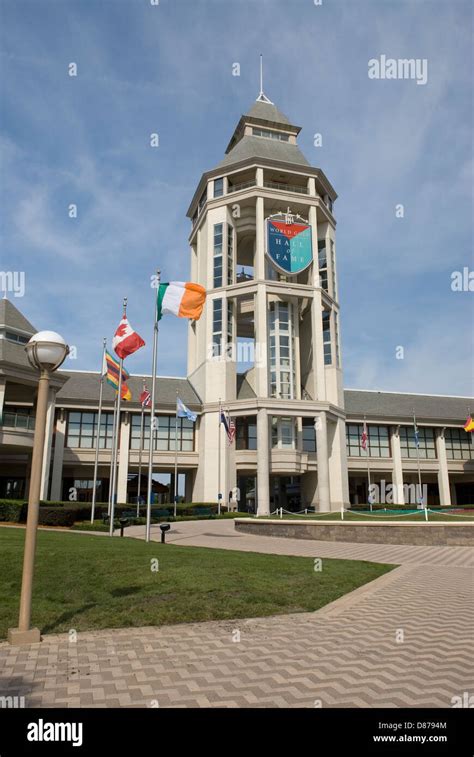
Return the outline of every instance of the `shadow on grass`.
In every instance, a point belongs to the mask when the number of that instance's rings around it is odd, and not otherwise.
[[[110,596],[117,597],[127,596],[133,594],[139,594],[143,587],[136,585],[135,585],[136,586],[121,587],[114,589],[109,592]]]
[[[65,622],[78,615],[92,608],[97,607],[97,603],[95,602],[85,604],[81,607],[76,608],[63,613],[52,621],[52,622],[46,625],[41,628],[41,634],[52,633],[61,623]]]

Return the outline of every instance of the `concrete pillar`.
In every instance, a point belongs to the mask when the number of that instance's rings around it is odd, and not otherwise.
[[[256,340],[255,361],[255,389],[257,396],[267,398],[269,393],[268,366],[267,360],[268,338],[268,321],[266,288],[264,284],[257,285],[257,292],[255,296],[255,336]]]
[[[348,508],[350,504],[349,493],[346,444],[345,421],[343,418],[339,418],[335,421],[327,421],[328,448],[329,458],[330,495],[330,510],[340,510],[341,506]]]
[[[321,411],[315,421],[317,448],[318,484],[319,511],[324,512],[331,510],[330,501],[329,474],[328,444],[327,431],[327,417],[325,411]]]
[[[0,377],[0,424],[2,423],[3,415],[4,402],[6,387],[6,378],[4,377]]]
[[[263,168],[259,167],[256,170],[256,185],[260,187],[263,187],[264,183],[264,172]]]
[[[405,504],[402,460],[401,456],[401,452],[399,430],[399,426],[391,427],[391,447],[393,468],[392,469],[393,499],[393,504],[403,505]]]
[[[52,442],[54,426],[55,406],[55,398],[56,390],[50,387],[49,391],[46,420],[45,440],[43,454],[42,471],[40,491],[40,500],[48,500],[49,479],[51,456]]]
[[[261,407],[257,414],[257,446],[258,450],[257,463],[257,516],[270,515],[269,469],[269,430],[267,409]]]
[[[66,412],[64,412],[63,417],[59,416],[56,425],[55,442],[51,488],[51,492],[50,496],[52,501],[60,501],[62,498],[62,487],[63,467],[64,449],[65,445],[66,427],[67,423],[66,418]]]
[[[314,386],[313,391],[313,397],[318,400],[323,401],[326,399],[326,394],[324,358],[322,327],[322,298],[319,279],[318,252],[317,214],[315,205],[309,208],[308,218],[311,226],[313,257],[313,271],[312,284],[315,288],[313,292],[313,300],[311,314],[312,341]]]
[[[440,504],[443,506],[451,506],[451,496],[449,476],[447,459],[444,433],[444,429],[437,429],[436,434],[436,448],[439,467],[438,472],[438,484],[440,500]]]
[[[316,190],[315,179],[314,177],[310,177],[309,176],[307,185],[308,191],[308,195],[313,197],[317,196]]]
[[[127,491],[128,475],[129,457],[130,435],[131,426],[129,413],[125,411],[122,415],[120,431],[120,438],[119,461],[118,471],[117,494],[117,504],[127,503]]]
[[[193,490],[195,471],[193,470],[187,470],[185,476],[185,503],[191,503],[193,498]]]
[[[264,206],[264,197],[257,197],[256,202],[256,242],[254,266],[254,278],[261,281],[265,280],[265,229]]]

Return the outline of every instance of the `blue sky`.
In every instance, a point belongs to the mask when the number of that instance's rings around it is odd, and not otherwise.
[[[474,267],[472,217],[472,4],[466,0],[412,0],[324,0],[320,7],[311,0],[163,0],[155,7],[148,0],[0,0],[1,151],[1,270],[26,271],[26,296],[12,299],[38,329],[55,328],[77,349],[77,359],[68,361],[65,368],[98,369],[102,336],[111,338],[120,318],[122,297],[129,296],[129,319],[148,344],[126,362],[130,372],[150,372],[153,302],[149,279],[158,265],[165,279],[189,279],[188,219],[184,216],[202,172],[219,163],[237,121],[258,95],[258,55],[265,54],[265,92],[302,130],[298,143],[311,164],[322,168],[340,195],[335,206],[343,359],[346,387],[470,395],[473,387],[473,293],[451,291],[451,272]],[[186,324],[170,317],[161,323],[158,374],[186,375]],[[368,60],[380,56],[428,59],[428,83],[423,86],[412,80],[369,80]],[[159,132],[160,148],[149,147],[150,133]],[[68,218],[68,204],[77,203],[78,218]],[[67,76],[70,62],[77,63],[78,77]],[[405,218],[395,218],[396,204],[404,204]],[[323,134],[322,148],[312,144],[315,132]],[[404,360],[395,359],[397,345],[404,347]],[[234,62],[240,63],[241,76],[231,75]]]

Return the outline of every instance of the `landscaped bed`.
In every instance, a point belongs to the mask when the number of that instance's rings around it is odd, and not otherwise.
[[[38,626],[43,633],[50,633],[133,626],[158,625],[185,622],[254,617],[316,610],[328,603],[391,570],[394,566],[360,561],[322,559],[322,571],[315,570],[314,558],[281,556],[160,544],[125,538],[110,539],[100,536],[39,530],[33,596],[32,624]],[[0,638],[5,638],[8,628],[17,626],[25,530],[21,528],[0,528]]]

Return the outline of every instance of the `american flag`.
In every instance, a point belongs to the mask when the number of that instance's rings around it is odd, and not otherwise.
[[[143,408],[150,407],[151,405],[151,395],[148,389],[147,389],[145,385],[142,392],[140,395],[140,400],[142,407]]]
[[[366,423],[364,423],[363,432],[362,431],[361,442],[361,446],[364,451],[367,450],[367,439],[368,441],[367,427]]]
[[[228,442],[230,446],[233,442],[235,437],[236,431],[236,427],[234,419],[230,418],[229,417],[228,428]]]

